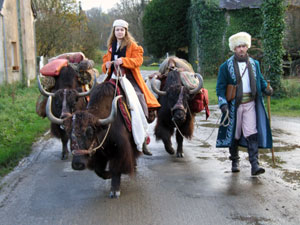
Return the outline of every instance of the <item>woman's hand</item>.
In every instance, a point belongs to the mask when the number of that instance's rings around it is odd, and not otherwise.
[[[123,64],[122,58],[119,58],[114,61],[114,65],[119,66]]]
[[[111,61],[107,61],[109,62],[106,62],[106,67],[108,70],[111,66],[112,62]]]

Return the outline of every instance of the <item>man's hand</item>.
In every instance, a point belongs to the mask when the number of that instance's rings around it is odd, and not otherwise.
[[[221,106],[221,110],[222,114],[229,112],[228,111],[228,106],[229,105],[225,104]]]
[[[268,97],[269,96],[273,95],[273,90],[271,86],[270,85],[267,89],[266,87],[265,93]]]

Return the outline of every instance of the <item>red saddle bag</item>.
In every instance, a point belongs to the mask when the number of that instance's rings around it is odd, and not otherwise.
[[[204,108],[206,111],[206,119],[208,118],[210,113],[209,111],[208,104],[209,104],[208,93],[207,89],[203,88],[202,88],[198,94],[196,94],[190,104],[190,108],[192,112],[198,113],[202,111]]]
[[[60,72],[60,70],[64,67],[68,65],[68,60],[66,59],[56,59],[51,61],[41,68],[40,73],[45,76],[58,76]]]

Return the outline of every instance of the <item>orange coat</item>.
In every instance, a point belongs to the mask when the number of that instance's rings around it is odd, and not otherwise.
[[[143,61],[143,48],[134,43],[131,43],[131,45],[126,47],[126,57],[121,57],[123,62],[122,66],[125,68],[130,69],[133,75],[133,76],[144,95],[148,108],[156,108],[160,107],[160,104],[152,93],[148,88],[140,72],[140,71],[139,67],[142,65]],[[111,61],[112,48],[111,47],[103,57],[102,71],[106,74],[106,65],[105,65],[107,61]],[[111,71],[108,72],[109,76],[111,76]]]

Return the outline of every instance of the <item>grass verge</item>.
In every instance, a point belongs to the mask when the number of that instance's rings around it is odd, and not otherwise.
[[[49,122],[47,118],[43,119],[38,116],[35,111],[35,106],[39,93],[36,83],[34,83],[30,88],[23,88],[19,85],[10,85],[0,86],[0,119],[1,123],[0,136],[0,177],[2,177],[18,164],[19,160],[26,156],[31,152],[31,148],[34,141],[49,128]]]
[[[159,70],[159,66],[142,66],[141,65],[140,70],[152,71],[153,70],[154,71],[158,71]]]

